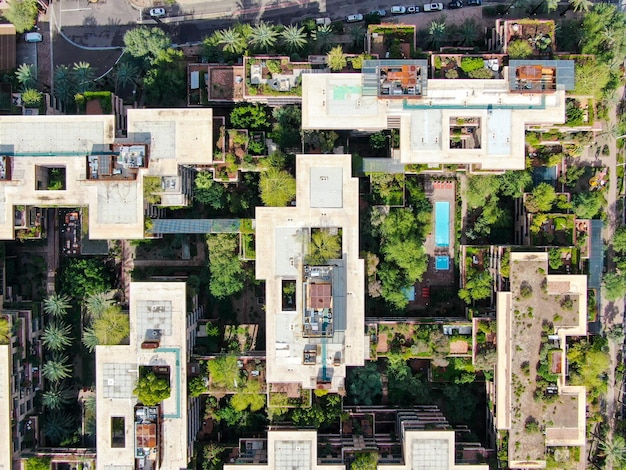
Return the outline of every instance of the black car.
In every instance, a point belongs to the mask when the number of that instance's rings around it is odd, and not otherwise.
[[[481,6],[482,4],[482,0],[467,0],[467,6]]]
[[[463,2],[460,0],[456,0],[454,1],[450,1],[452,2],[448,3],[448,8],[451,9],[458,9],[463,7]]]

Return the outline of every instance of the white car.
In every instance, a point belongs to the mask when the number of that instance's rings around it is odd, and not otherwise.
[[[41,42],[43,41],[43,37],[41,33],[37,32],[29,32],[25,34],[24,38],[25,42],[30,43],[34,43]]]
[[[408,14],[419,13],[420,9],[419,6],[408,6],[407,8],[407,12]]]
[[[392,6],[390,9],[391,13],[394,14],[403,14],[407,13],[407,11],[406,7],[402,6]]]
[[[351,15],[348,15],[345,20],[345,21],[349,23],[363,21],[363,15],[361,14],[355,14]]]
[[[443,3],[429,3],[431,4],[426,4],[422,7],[424,12],[443,11],[444,7]]]
[[[156,17],[156,18],[165,16],[166,15],[166,11],[164,8],[160,7],[156,8],[154,8],[150,9],[149,14],[152,17]]]

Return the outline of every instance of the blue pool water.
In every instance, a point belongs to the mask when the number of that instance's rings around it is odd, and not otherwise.
[[[435,202],[435,243],[437,247],[448,247],[450,243],[450,203],[446,201]]]
[[[450,258],[447,256],[436,256],[435,261],[435,267],[437,271],[449,270]]]

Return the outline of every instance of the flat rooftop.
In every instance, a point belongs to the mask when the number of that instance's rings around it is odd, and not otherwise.
[[[172,282],[161,283],[133,282],[130,286],[130,345],[96,346],[96,386],[99,391],[97,395],[97,470],[109,470],[119,464],[135,466],[135,406],[138,398],[132,393],[137,379],[140,366],[169,367],[171,390],[171,397],[161,402],[163,439],[159,451],[162,459],[161,468],[166,469],[186,468],[188,459],[187,452],[187,400],[185,355],[186,351],[186,283]],[[112,436],[112,418],[120,418],[123,424],[123,446],[119,445],[120,439],[114,442]],[[147,339],[160,339],[159,347],[155,349],[142,349],[141,344]]]
[[[266,280],[267,368],[267,383],[298,382],[306,389],[315,389],[322,374],[327,373],[329,389],[335,391],[343,388],[347,365],[363,365],[369,350],[366,346],[368,339],[362,327],[364,320],[364,262],[358,256],[358,180],[351,177],[351,155],[334,155],[330,158],[313,155],[298,155],[296,159],[297,179],[296,206],[277,208],[258,207],[256,211],[256,250],[258,259],[265,259],[266,263],[256,263],[256,278]],[[304,266],[311,228],[341,229],[343,253],[340,259],[330,261],[329,266]],[[283,310],[282,281],[296,281],[295,309]],[[319,354],[307,354],[309,361],[305,364],[305,351],[319,350]]]
[[[546,446],[584,446],[586,431],[586,388],[569,386],[566,380],[566,337],[587,335],[587,280],[585,275],[548,275],[548,253],[520,253],[512,252],[510,260],[510,292],[499,292],[497,296],[497,335],[498,353],[496,373],[496,428],[509,430],[509,468],[528,468],[530,461],[543,466],[545,462]],[[547,361],[555,380],[550,383],[540,383],[536,379],[540,374],[538,367],[539,361]],[[546,432],[529,432],[529,423],[535,423]]]
[[[303,74],[302,129],[354,129],[373,132],[397,127],[400,131],[399,160],[405,164],[460,164],[475,165],[484,170],[512,170],[525,168],[525,128],[526,124],[563,123],[565,114],[565,88],[560,86],[550,93],[539,90],[511,91],[508,70],[504,69],[503,79],[414,79],[421,88],[420,94],[390,96],[380,95],[366,73],[324,74]],[[481,122],[479,139],[483,144],[478,148],[454,148],[451,143],[450,119],[476,119]],[[409,80],[401,65],[395,64],[400,71],[396,81]],[[409,66],[414,62],[417,69],[421,66],[421,61],[403,61]],[[516,67],[523,67],[527,61],[516,61]]]
[[[11,179],[0,179],[0,239],[14,239],[14,230],[12,220],[13,208],[18,205],[71,207],[88,206],[90,210],[89,231],[91,239],[138,239],[144,236],[143,176],[177,176],[179,165],[212,163],[212,109],[130,109],[127,114],[128,138],[116,138],[114,115],[61,116],[0,116],[0,156],[9,157],[11,167],[7,173]],[[50,168],[63,168],[65,172],[65,188],[61,190],[48,190],[37,186],[37,182],[45,178],[45,172]],[[133,156],[130,151],[139,147],[144,148],[144,154],[138,158]],[[146,152],[150,157],[150,165],[144,165]],[[107,174],[107,178],[99,179],[100,173]]]

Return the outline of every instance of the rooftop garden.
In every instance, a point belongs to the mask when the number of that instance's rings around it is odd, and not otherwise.
[[[502,56],[498,55],[491,55],[471,56],[459,54],[437,54],[433,56],[433,78],[440,79],[486,79],[501,78]]]
[[[245,94],[251,96],[260,95],[279,96],[284,95],[301,96],[302,92],[301,81],[301,75],[303,70],[312,69],[312,64],[308,62],[292,63],[288,57],[277,57],[273,58],[269,57],[245,57],[246,83]]]
[[[507,46],[507,52],[512,59],[524,59],[534,57],[542,57],[551,56],[554,50],[555,36],[555,23],[551,20],[541,20],[521,19],[519,20],[512,20],[504,22],[505,32],[505,43]]]

